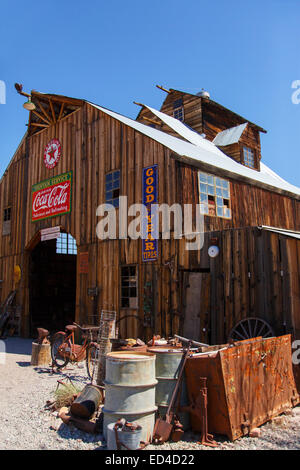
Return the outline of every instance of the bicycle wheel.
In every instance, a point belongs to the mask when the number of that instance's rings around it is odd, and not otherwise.
[[[59,368],[62,368],[68,364],[69,360],[69,358],[64,355],[60,354],[58,348],[63,344],[66,336],[60,333],[56,333],[58,334],[55,334],[51,341],[51,355],[53,363]]]
[[[86,365],[88,377],[92,380],[96,377],[97,371],[98,356],[99,350],[94,344],[90,344],[87,350],[86,359]]]

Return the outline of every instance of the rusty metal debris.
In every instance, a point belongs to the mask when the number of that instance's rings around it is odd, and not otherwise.
[[[208,433],[207,412],[207,397],[206,378],[201,378],[199,401],[201,416],[201,438],[200,443],[203,445],[213,447],[217,447],[217,443],[213,440],[213,435],[212,435]]]
[[[196,346],[201,347],[206,347],[210,345],[203,343],[202,343],[192,340],[182,337],[178,335],[174,335],[176,339],[177,339],[184,343],[189,343]]]
[[[299,403],[299,399],[292,370],[291,351],[291,335],[285,335],[280,337],[254,339],[240,342],[217,351],[210,351],[206,353],[195,354],[187,359],[186,368],[186,376],[189,399],[191,404],[196,403],[201,385],[201,377],[207,377],[208,401],[207,411],[208,423],[208,429],[210,433],[226,435],[232,440],[248,434],[253,429],[268,421],[273,417],[282,413]],[[202,432],[201,422],[192,413],[191,418],[192,431]]]
[[[296,385],[299,396],[300,394],[300,364],[293,364],[293,371]]]
[[[75,416],[81,418],[90,418],[95,412],[98,408],[100,404],[103,400],[103,393],[102,389],[98,386],[89,384],[85,386],[81,393],[77,395],[76,399],[73,402],[71,406],[71,413]]]
[[[76,427],[81,430],[88,433],[96,433],[101,431],[101,427],[103,423],[102,417],[100,408],[98,411],[98,395],[91,396],[91,389],[96,392],[96,386],[88,385],[80,392],[74,393],[70,392],[69,399],[64,406],[57,407],[57,402],[47,404],[50,409],[59,409],[58,416],[67,425],[71,423]],[[68,393],[69,385],[59,379],[58,382],[57,388],[61,385],[65,387]],[[74,384],[68,376],[67,378],[72,386]],[[101,391],[97,389],[97,393],[101,396]],[[72,407],[76,401],[75,408]],[[91,397],[91,403],[88,402]],[[77,401],[81,396],[81,400]]]
[[[49,336],[49,331],[47,329],[41,328],[37,328],[38,334],[37,343],[40,344],[50,344],[50,342],[48,338]]]
[[[95,422],[80,418],[76,417],[71,414],[70,413],[67,407],[62,407],[59,412],[58,414],[59,418],[63,421],[64,424],[68,425],[71,423],[77,428],[85,432],[89,433],[94,434],[100,431],[99,427],[99,423],[97,421]]]
[[[187,411],[193,415],[195,419],[199,421],[201,430],[201,438],[199,444],[212,447],[217,447],[218,445],[213,439],[213,435],[208,433],[207,408],[207,386],[206,388],[207,378],[205,377],[200,377],[200,384],[199,393],[195,401],[191,402],[190,406],[182,408],[183,411]]]
[[[138,338],[136,340],[134,339],[126,339],[114,338],[110,338],[110,342],[112,343],[112,351],[114,352],[119,350],[130,351],[146,352],[147,350],[147,346],[143,341]]]
[[[257,337],[222,345],[208,346],[176,335],[173,339],[167,338],[167,346],[151,346],[151,352],[169,350],[170,346],[184,352],[181,364],[178,368],[178,378],[171,398],[168,402],[168,409],[165,418],[160,417],[151,425],[152,443],[159,444],[171,440],[176,443],[181,440],[184,434],[182,414],[189,413],[192,431],[201,433],[199,444],[214,447],[218,445],[212,435],[219,434],[228,436],[232,441],[246,435],[260,435],[257,427],[279,415],[288,411],[300,402],[293,374],[291,355],[291,335],[269,338]],[[73,396],[70,411],[62,410],[61,419],[66,423],[71,422],[80,429],[93,433],[96,425],[86,419],[84,425],[76,412],[77,405],[83,412],[88,411],[86,418],[90,417],[90,410],[85,405],[84,393],[81,397]],[[110,339],[115,346],[136,352],[139,348],[148,348],[155,341],[160,341],[161,337],[155,336],[149,341],[148,346],[140,340],[124,340]],[[120,430],[134,433],[139,425],[120,418],[112,430]],[[189,406],[180,406],[181,382],[185,373]],[[39,329],[39,339],[42,343],[46,337],[47,330]],[[103,397],[103,386],[94,390],[92,384],[86,387],[92,389]],[[93,411],[99,408],[99,402],[95,400]],[[116,435],[116,442],[119,447],[120,434]],[[187,348],[181,348],[184,343],[188,343]],[[57,382],[62,385],[67,385],[62,382]],[[51,408],[53,403],[47,404]]]
[[[173,430],[172,431],[171,435],[171,439],[173,442],[177,442],[181,440],[183,437],[184,433],[183,426],[177,418],[174,418]]]
[[[127,450],[141,450],[145,448],[149,443],[147,442],[140,442],[140,446],[136,449],[132,449],[127,446],[123,441],[121,442],[119,438],[119,430],[126,433],[127,432],[135,432],[141,430],[141,426],[136,423],[132,423],[125,420],[125,418],[122,418],[118,419],[113,428],[114,429],[116,445],[117,446],[117,450],[122,450],[123,447]]]

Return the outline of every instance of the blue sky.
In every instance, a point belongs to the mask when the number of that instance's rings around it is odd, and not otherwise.
[[[156,84],[195,93],[204,88],[210,92],[212,99],[268,130],[268,134],[262,136],[262,154],[264,162],[288,181],[300,187],[300,150],[300,106],[292,103],[292,82],[300,79],[300,32],[299,28],[300,0],[269,0],[259,1],[215,0],[211,2],[199,0],[171,0],[159,1],[127,0],[95,1],[60,0],[23,2],[2,0],[0,7],[0,79],[6,83],[6,105],[0,104],[0,176],[4,171],[26,130],[28,113],[22,106],[24,99],[15,92],[14,83],[21,82],[27,92],[32,89],[87,99],[133,118],[137,115],[139,108],[133,104],[134,99],[159,109],[165,93],[155,88]]]

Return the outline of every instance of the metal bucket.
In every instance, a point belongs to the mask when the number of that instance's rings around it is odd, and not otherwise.
[[[163,418],[167,411],[168,406],[171,400],[172,395],[176,385],[180,367],[183,357],[183,349],[152,348],[148,348],[148,351],[156,354],[156,377],[157,381],[155,402],[158,407],[158,415]],[[184,373],[181,388],[180,406],[188,406],[188,397],[186,385],[185,375]],[[178,416],[185,430],[189,429],[190,425],[189,413],[178,412]]]
[[[152,436],[155,420],[155,414],[157,407],[155,404],[155,388],[157,381],[155,378],[155,363],[156,357],[154,354],[146,352],[134,352],[120,351],[107,354],[106,360],[105,399],[105,404],[103,410],[103,428],[104,438],[107,439],[107,427],[110,423],[114,423],[120,418],[124,418],[128,421],[136,423],[142,427],[141,441],[149,441]]]
[[[100,389],[96,386],[92,385],[86,385],[83,390],[73,403],[71,407],[71,413],[75,416],[82,418],[88,418],[92,416],[98,408],[102,398],[102,393]]]
[[[118,438],[121,445],[121,450],[135,450],[139,449],[140,445],[141,437],[142,433],[142,429],[139,425],[139,428],[133,431],[124,431],[120,429],[117,430],[118,434]],[[117,450],[116,438],[114,429],[115,423],[110,423],[107,427],[107,450]],[[126,447],[122,446],[124,443]]]

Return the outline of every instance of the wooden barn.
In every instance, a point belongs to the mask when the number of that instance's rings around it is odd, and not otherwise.
[[[0,297],[3,312],[6,307],[11,309],[11,333],[34,337],[38,325],[54,331],[73,321],[83,324],[98,324],[101,310],[116,310],[119,321],[120,337],[149,339],[153,333],[168,336],[177,333],[212,344],[223,343],[233,334],[241,337],[290,333],[300,340],[300,189],[283,180],[261,161],[260,134],[264,129],[216,103],[203,91],[197,95],[163,89],[166,97],[160,111],[143,104],[136,121],[83,100],[32,91],[29,97],[29,118],[27,131],[0,182]],[[125,236],[102,240],[98,238],[96,229],[101,218],[96,208],[105,202],[116,209],[118,234],[123,223],[120,196],[128,196],[128,205],[149,203],[191,205],[195,216],[197,211],[204,217],[204,246],[197,250],[187,250],[186,236],[175,237],[173,221],[170,239],[162,237],[162,225],[158,226],[159,238],[154,240],[133,239]]]

